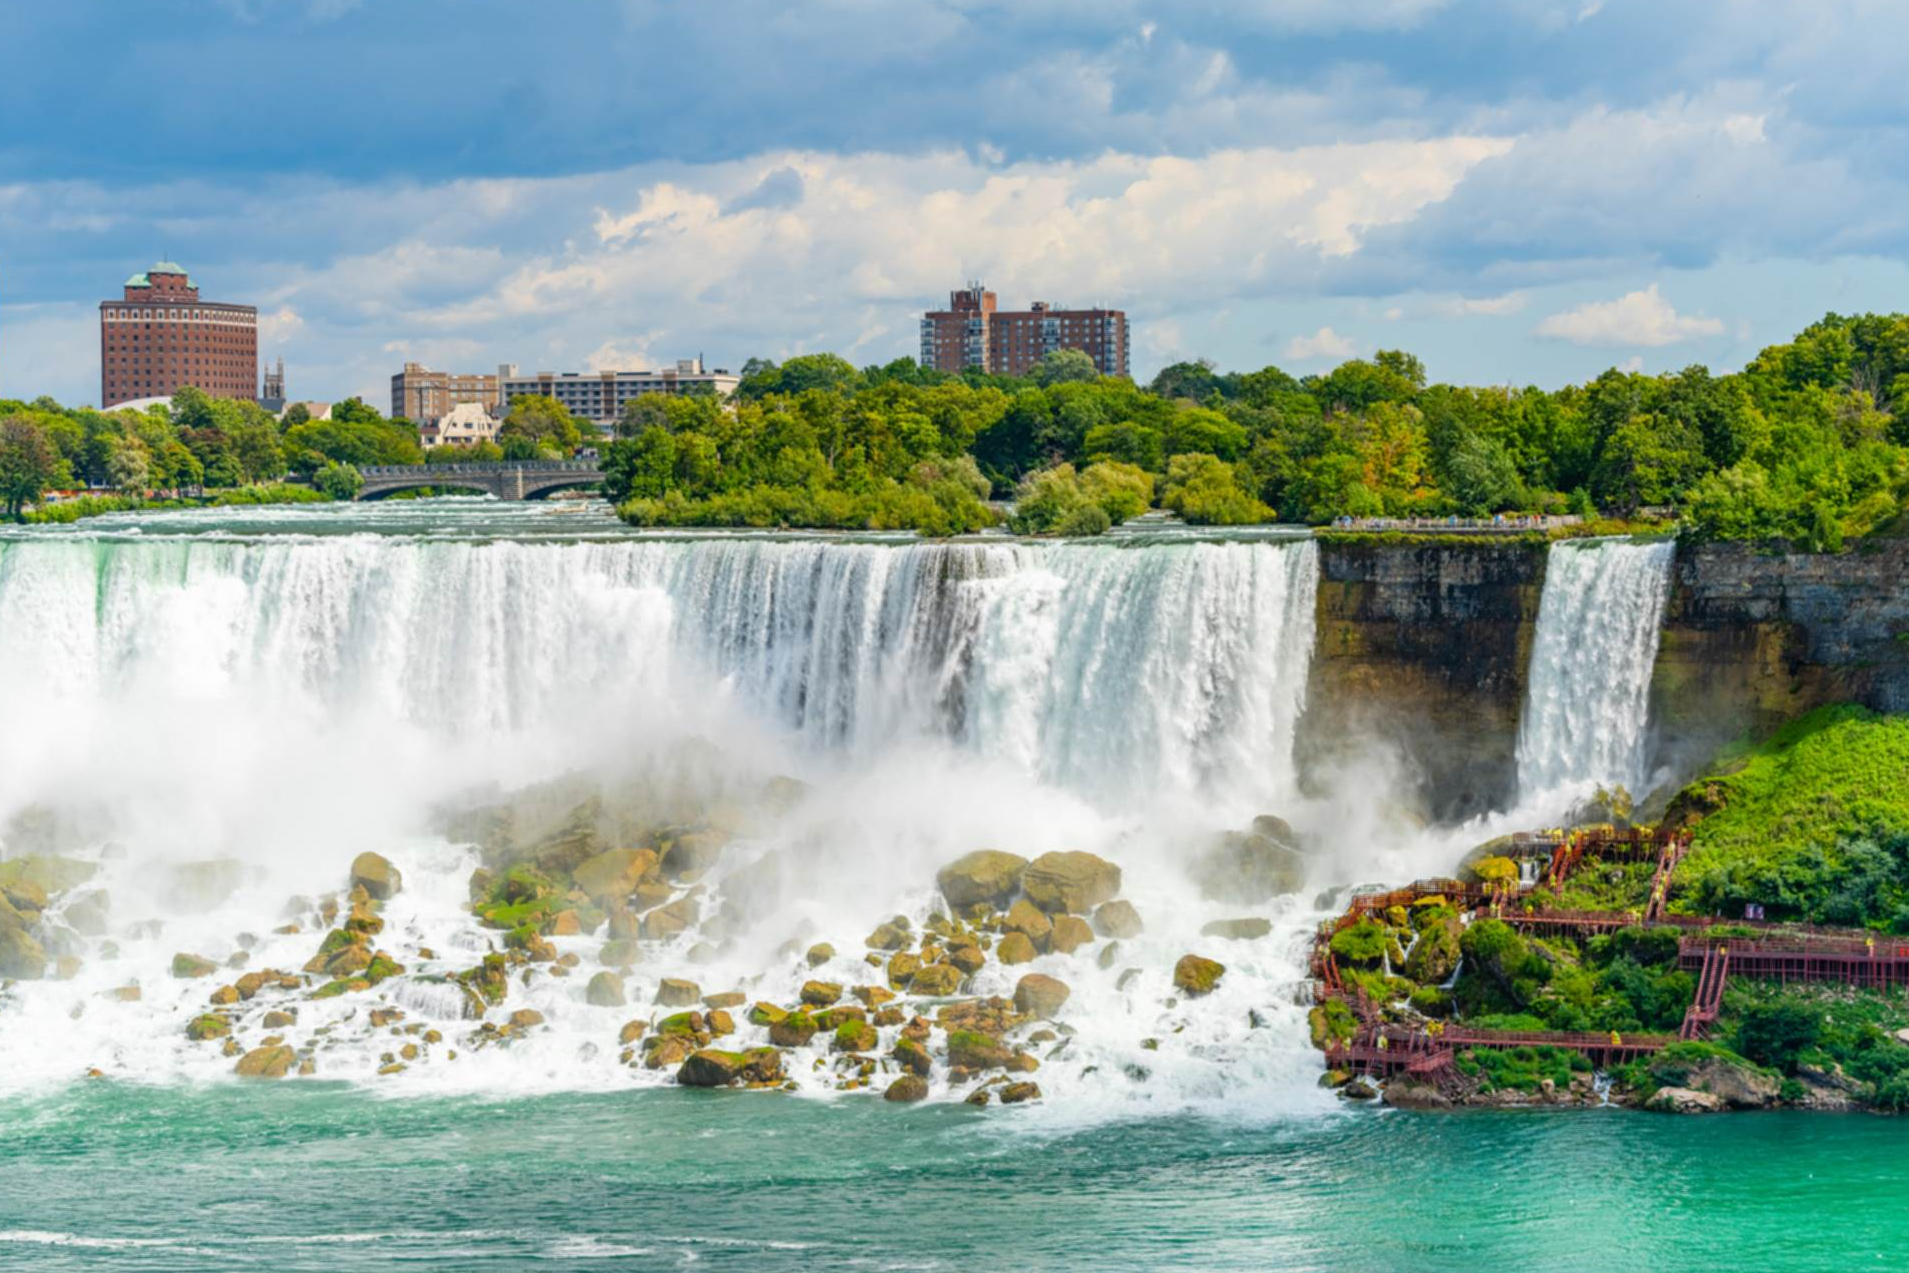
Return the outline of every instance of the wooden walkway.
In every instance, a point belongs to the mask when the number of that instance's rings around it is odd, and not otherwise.
[[[1770,921],[1733,921],[1667,914],[1672,874],[1690,845],[1686,836],[1634,831],[1557,837],[1517,836],[1511,850],[1526,858],[1551,845],[1538,885],[1467,885],[1453,879],[1425,879],[1395,890],[1368,889],[1355,892],[1342,915],[1321,925],[1311,954],[1316,1002],[1344,1001],[1361,1023],[1352,1041],[1330,1041],[1325,1051],[1330,1065],[1376,1075],[1410,1074],[1445,1081],[1459,1051],[1469,1048],[1552,1047],[1580,1051],[1602,1068],[1650,1055],[1677,1041],[1705,1039],[1721,1015],[1724,990],[1731,974],[1781,982],[1832,982],[1867,988],[1909,987],[1909,939],[1881,938],[1859,930],[1829,929]],[[1469,1028],[1462,1023],[1419,1025],[1383,1022],[1383,1008],[1343,975],[1329,945],[1334,934],[1372,917],[1435,895],[1477,918],[1496,917],[1519,929],[1591,935],[1644,924],[1684,929],[1689,934],[1679,939],[1678,966],[1698,975],[1693,999],[1676,1036],[1583,1032],[1524,1032]],[[1518,910],[1516,904],[1542,887],[1557,890],[1587,856],[1604,861],[1656,861],[1647,904],[1641,912]],[[1712,928],[1757,932],[1750,939],[1708,935]]]

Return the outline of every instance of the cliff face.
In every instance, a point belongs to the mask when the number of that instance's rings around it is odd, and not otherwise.
[[[1451,543],[1321,543],[1315,655],[1297,749],[1301,777],[1315,789],[1373,754],[1397,761],[1422,815],[1444,821],[1510,806],[1516,795],[1515,751],[1527,663],[1542,593],[1546,547],[1455,538]],[[1909,712],[1909,542],[1897,539],[1834,555],[1767,554],[1745,545],[1679,545],[1652,684],[1654,764],[1679,779],[1745,730],[1761,732],[1824,703],[1854,701],[1882,711]]]
[[[1539,605],[1546,550],[1543,546],[1458,539],[1437,543],[1321,543],[1316,642],[1306,713],[1300,724],[1297,752],[1302,779],[1315,789],[1326,786],[1334,772],[1373,756],[1402,766],[1400,789],[1416,793],[1418,814],[1442,821],[1462,819],[1507,804],[1515,793],[1515,748],[1528,653]]]
[[[1824,703],[1854,701],[1879,711],[1909,712],[1909,541],[1889,539],[1836,555],[1762,553],[1742,544],[1680,545],[1652,686],[1652,715],[1658,763],[1682,770],[1746,730],[1761,732]]]

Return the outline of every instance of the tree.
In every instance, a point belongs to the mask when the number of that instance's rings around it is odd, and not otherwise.
[[[633,438],[648,428],[670,429],[671,416],[666,395],[645,392],[626,401],[615,427],[615,435],[621,439]]]
[[[574,417],[562,403],[546,395],[524,395],[514,399],[497,436],[509,459],[538,459],[544,451],[563,456],[573,453],[582,443],[582,435]],[[513,443],[521,441],[529,446],[517,445],[513,455]]]
[[[364,479],[358,469],[352,465],[333,462],[327,464],[315,474],[313,483],[315,488],[333,500],[345,501],[353,499],[363,489]]]
[[[1175,456],[1170,460],[1161,502],[1190,524],[1235,525],[1261,523],[1273,520],[1275,512],[1242,488],[1239,471],[1212,454],[1191,453]]]
[[[26,504],[37,502],[44,492],[59,478],[63,465],[59,455],[44,431],[24,416],[14,416],[0,421],[0,504],[9,518],[18,518]]]
[[[1034,365],[1029,374],[1034,383],[1043,387],[1064,383],[1089,382],[1099,379],[1100,373],[1092,358],[1080,349],[1064,348],[1049,351]]]
[[[282,428],[288,429],[293,426],[306,423],[311,419],[311,414],[305,403],[301,402],[292,403],[283,413],[280,422]]]
[[[1175,363],[1159,372],[1149,386],[1149,392],[1159,397],[1170,400],[1182,399],[1202,402],[1219,389],[1220,379],[1215,373],[1215,364],[1209,359],[1202,358],[1196,361]]]
[[[151,454],[143,441],[136,437],[123,437],[118,439],[109,454],[106,464],[107,477],[110,485],[124,494],[143,497],[151,487]]]

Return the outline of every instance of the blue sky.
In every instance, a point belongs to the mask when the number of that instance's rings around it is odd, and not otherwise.
[[[1134,325],[1136,375],[1186,356],[1307,373],[1377,348],[1411,348],[1440,380],[1558,384],[1618,367],[1735,366],[1829,310],[1902,309],[1909,238],[1909,80],[1897,68],[1909,7],[1877,0],[855,0],[697,4],[628,0],[65,0],[0,7],[0,45],[13,53],[0,84],[0,395],[97,400],[97,302],[161,255],[184,262],[209,298],[259,304],[265,357],[284,356],[294,397],[387,399],[389,375],[409,358],[456,370],[646,366],[702,352],[713,366],[830,348],[862,364],[914,353],[917,314],[971,275],[1017,306],[1031,300],[1125,306]]]

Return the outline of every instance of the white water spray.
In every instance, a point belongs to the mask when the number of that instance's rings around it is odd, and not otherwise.
[[[1564,541],[1551,546],[1529,668],[1517,750],[1520,805],[1581,793],[1594,784],[1622,785],[1641,799],[1647,782],[1649,690],[1669,588],[1675,542]]]

